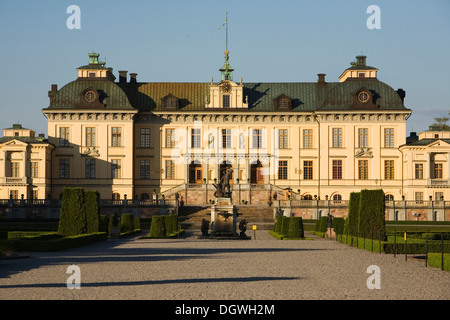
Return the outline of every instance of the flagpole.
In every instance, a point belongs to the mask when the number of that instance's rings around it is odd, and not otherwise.
[[[228,52],[228,12],[226,12],[226,49]]]

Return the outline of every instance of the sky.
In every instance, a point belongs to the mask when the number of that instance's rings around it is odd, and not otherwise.
[[[406,91],[405,106],[413,111],[407,122],[407,135],[412,131],[420,132],[428,129],[436,117],[448,116],[450,102],[446,96],[449,92],[450,56],[450,0],[395,0],[321,0],[237,0],[220,1],[212,0],[88,0],[42,0],[38,1],[14,0],[0,0],[0,107],[1,111],[0,128],[8,128],[17,123],[41,133],[47,134],[47,121],[41,110],[49,105],[48,91],[54,83],[60,88],[77,78],[76,68],[88,64],[88,52],[101,53],[100,59],[112,68],[117,78],[119,69],[137,73],[140,82],[209,82],[211,78],[218,80],[220,76],[219,68],[224,64],[225,28],[220,29],[228,12],[230,64],[235,69],[234,80],[242,78],[244,82],[316,82],[318,73],[325,73],[327,81],[334,82],[359,54],[367,55],[367,64],[379,69],[378,78],[396,90],[400,88]],[[73,11],[66,12],[71,4],[80,7],[80,29],[69,29],[66,22],[73,22]],[[372,22],[374,11],[366,12],[371,4],[379,7],[379,29],[369,29],[366,21]]]

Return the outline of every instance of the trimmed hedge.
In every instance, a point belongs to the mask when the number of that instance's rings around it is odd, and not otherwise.
[[[360,193],[358,192],[352,192],[350,194],[348,212],[348,222],[347,226],[348,230],[348,234],[351,235],[355,236],[357,235],[358,225],[359,209],[360,197]]]
[[[154,238],[165,238],[166,234],[166,231],[165,220],[164,216],[153,216],[152,218],[150,230],[149,235],[149,237]]]
[[[124,233],[134,231],[134,219],[133,214],[122,214],[120,220],[120,233]]]
[[[22,238],[0,241],[0,251],[26,252],[50,252],[61,251],[66,249],[78,247],[90,244],[95,242],[107,240],[107,233],[97,232],[99,233],[86,234],[64,237],[60,237],[56,239],[44,240],[38,240]]]
[[[302,217],[291,217],[290,219],[288,235],[287,234],[288,238],[304,238],[304,229]]]
[[[281,234],[286,237],[287,237],[289,232],[289,228],[291,217],[284,217],[284,219],[282,221],[281,231],[280,234]]]
[[[99,232],[104,232],[109,234],[109,220],[107,215],[100,215],[99,220]]]
[[[326,232],[328,228],[328,217],[326,216],[322,216],[320,220],[318,221],[319,225],[318,230],[315,231],[322,232]]]
[[[100,205],[99,207],[100,196],[99,192],[93,190],[85,191],[85,200],[86,222],[86,233],[92,233],[99,232],[99,225]]]
[[[342,234],[344,231],[344,226],[345,222],[344,218],[340,217],[336,217],[334,218],[333,219],[333,228],[337,235],[338,234]]]
[[[172,238],[184,232],[184,230],[180,228],[180,224],[179,224],[177,215],[156,215],[152,217],[149,235],[143,238]]]
[[[44,240],[60,238],[63,236],[56,232],[45,232],[23,231],[10,231],[7,238],[8,240],[15,239],[36,240]]]
[[[379,236],[379,232],[381,231],[382,240],[386,238],[385,217],[385,195],[382,189],[377,190],[361,190],[360,195],[360,200],[358,214],[358,236],[365,235],[365,238],[371,237],[378,238]]]
[[[279,234],[281,234],[281,230],[283,222],[284,216],[278,216],[275,224],[274,227],[273,231]]]
[[[82,234],[86,233],[87,226],[86,225],[85,195],[83,188],[73,188],[65,187],[63,193],[62,204],[61,208],[59,225],[58,230],[59,233],[65,236],[69,236]]]

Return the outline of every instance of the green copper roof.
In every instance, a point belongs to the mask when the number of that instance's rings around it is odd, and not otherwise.
[[[243,98],[248,100],[248,111],[262,111],[266,112],[275,111],[274,100],[283,95],[287,96],[292,99],[292,111],[306,112],[326,110],[355,110],[352,106],[354,102],[355,93],[362,88],[369,90],[376,98],[375,103],[379,110],[409,110],[404,107],[403,102],[398,93],[388,85],[376,79],[350,80],[343,82],[328,83],[321,85],[315,82],[307,83],[243,83]],[[205,108],[206,102],[209,97],[209,83],[177,83],[141,83],[137,84],[123,83],[118,84],[128,96],[130,103],[137,109],[143,111],[162,110],[162,99],[171,94],[179,99],[179,111],[203,111],[207,112],[213,110]]]
[[[83,93],[88,89],[96,90],[99,95],[101,103],[103,104],[105,109],[128,110],[134,110],[133,106],[131,105],[127,95],[120,87],[118,84],[108,80],[76,80],[66,85],[56,92],[51,91],[49,92],[50,102],[49,110],[54,109],[70,109],[77,108],[83,98]]]

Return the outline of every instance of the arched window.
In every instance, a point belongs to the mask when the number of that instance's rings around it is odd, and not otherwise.
[[[313,200],[312,195],[308,194],[306,195],[304,195],[304,200]]]
[[[147,193],[142,193],[141,196],[141,200],[149,200],[150,199],[150,195]]]
[[[340,194],[337,194],[333,195],[333,202],[336,203],[341,203],[342,199],[342,196]]]
[[[385,197],[385,201],[394,201],[394,199],[393,195],[390,194],[386,194]]]

